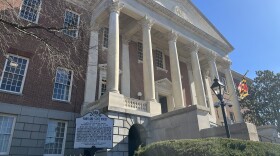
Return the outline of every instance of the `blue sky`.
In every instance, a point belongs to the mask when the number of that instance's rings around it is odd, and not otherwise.
[[[191,0],[199,9],[225,37],[233,46],[236,49],[229,55],[233,63],[231,68],[240,73],[244,73],[249,69],[248,77],[253,78],[256,76],[254,71],[261,70],[271,70],[276,73],[280,73],[280,0],[268,0],[270,1],[262,0]]]

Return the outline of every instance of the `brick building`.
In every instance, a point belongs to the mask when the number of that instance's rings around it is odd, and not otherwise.
[[[208,137],[211,131],[212,136],[223,136],[216,130],[210,128],[220,126],[222,119],[214,107],[216,100],[210,89],[212,81],[215,77],[226,83],[228,96],[226,98],[234,106],[226,111],[236,125],[234,137],[253,140],[257,140],[252,132],[255,127],[243,122],[230,68],[231,62],[228,55],[234,48],[229,43],[189,0],[176,0],[172,1],[158,0],[103,0],[85,1],[70,0],[62,1],[31,0],[14,0],[20,21],[37,25],[69,27],[74,25],[80,29],[65,29],[60,33],[61,37],[70,42],[75,42],[78,48],[78,55],[68,47],[60,44],[59,40],[50,40],[62,53],[68,52],[70,59],[81,67],[82,76],[78,78],[75,71],[58,63],[53,72],[41,61],[39,42],[31,38],[19,36],[16,42],[10,41],[5,51],[19,66],[15,67],[11,66],[9,60],[2,57],[0,66],[2,76],[0,82],[0,155],[64,155],[83,154],[83,149],[73,149],[75,128],[75,118],[97,108],[114,120],[113,148],[100,151],[97,155],[133,155],[134,150],[140,145],[144,145],[157,141],[171,139]],[[52,38],[51,34],[45,33],[45,38]],[[89,29],[82,28],[87,25]]]

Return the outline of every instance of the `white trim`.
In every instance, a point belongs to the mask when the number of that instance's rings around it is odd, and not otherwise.
[[[25,17],[20,16],[20,13],[22,9],[22,6],[24,2],[24,0],[22,0],[22,2],[20,6],[18,17],[19,18],[27,21],[35,24],[38,24],[39,17],[41,9],[42,2],[43,0],[40,1],[40,5],[39,5],[37,14],[36,21],[32,21],[24,18]]]
[[[107,64],[99,64],[99,69],[100,67],[99,74],[99,82],[98,86],[99,84],[98,93],[98,100],[101,96],[101,92],[102,82],[102,78],[105,77],[106,79],[106,83],[107,81],[107,71],[106,73],[107,68]]]
[[[143,47],[143,43],[138,41],[137,43],[136,41],[137,45],[137,57],[138,63],[141,62],[143,63]],[[142,60],[140,59],[139,58],[139,52],[141,52],[142,54]],[[139,50],[139,45],[140,43],[142,47],[142,51]]]
[[[74,38],[78,38],[79,31],[80,17],[81,14],[80,14],[69,9],[66,9],[64,15],[63,27],[64,29],[65,24],[66,12],[70,12],[78,16],[77,27],[76,32],[76,36],[72,36],[68,34],[63,31],[63,35],[64,34],[70,37]]]
[[[226,94],[229,94],[229,89],[227,83],[227,81],[225,77],[221,76],[221,78],[220,78],[222,82],[225,86],[226,90],[225,91]]]
[[[4,116],[13,117],[14,118],[12,127],[9,140],[8,145],[7,152],[0,152],[0,155],[8,155],[9,154],[12,141],[13,133],[14,133],[14,129],[16,121],[16,116],[14,115],[4,114],[0,113],[0,116]]]
[[[0,89],[0,92],[5,92],[15,94],[22,94],[22,93],[24,86],[26,76],[29,63],[29,58],[23,57],[18,55],[10,54],[9,53],[8,57],[13,56],[19,58],[25,59],[27,62],[26,61],[26,66],[24,70],[24,73],[21,86],[20,91],[21,92],[7,91],[9,90]],[[6,68],[8,61],[6,58],[5,64],[3,69],[5,70],[2,71],[2,75],[0,81],[0,88],[2,84],[2,82]]]
[[[66,102],[70,102],[71,100],[72,87],[73,81],[73,77],[74,73],[73,70],[72,70],[65,68],[61,67],[57,67],[55,76],[54,81],[53,89],[52,100],[57,101]],[[56,84],[55,80],[56,82],[57,70],[58,68],[68,71],[68,72],[71,71],[71,80],[69,88],[69,92],[68,99],[66,100],[64,100],[53,98],[54,92],[55,82]]]
[[[169,71],[166,70],[165,55],[163,52],[164,51],[157,48],[155,50],[155,65],[157,70],[159,70],[163,71],[167,73]],[[157,57],[156,53],[157,51],[161,52],[162,56],[162,65],[163,67],[162,68],[157,66],[157,62],[156,61],[157,58],[156,55]]]
[[[159,101],[159,98],[160,94],[162,96],[166,96],[167,98],[167,102],[168,112],[173,111],[175,107],[174,102],[172,91],[172,85],[171,81],[170,81],[166,78],[163,79],[155,81],[155,86],[156,100]]]
[[[109,44],[109,28],[107,27],[103,27],[102,30],[102,51],[108,50]],[[106,28],[108,31],[108,47],[105,47],[104,44],[104,35],[105,33],[104,32]]]
[[[61,122],[65,123],[65,127],[63,139],[62,148],[61,154],[43,154],[43,156],[63,156],[64,155],[65,147],[67,132],[68,122],[63,120],[49,119],[48,122],[48,127],[49,125],[49,121],[52,121]],[[43,145],[45,146],[45,144]],[[45,149],[45,147],[43,148]],[[46,141],[46,138],[45,139]]]

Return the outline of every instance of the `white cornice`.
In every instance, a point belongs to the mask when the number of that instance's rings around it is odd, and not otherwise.
[[[210,35],[194,25],[183,18],[175,14],[175,13],[159,4],[153,0],[135,0],[142,4],[146,6],[152,10],[166,17],[175,23],[176,23],[200,37],[207,40],[209,43],[215,46],[216,46],[224,51],[228,52],[228,53],[233,50],[233,49],[231,45],[227,45],[223,43],[217,39]]]

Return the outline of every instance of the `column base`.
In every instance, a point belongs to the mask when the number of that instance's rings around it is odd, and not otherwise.
[[[108,92],[120,94],[120,91],[118,90],[109,90],[111,91],[106,91]]]

